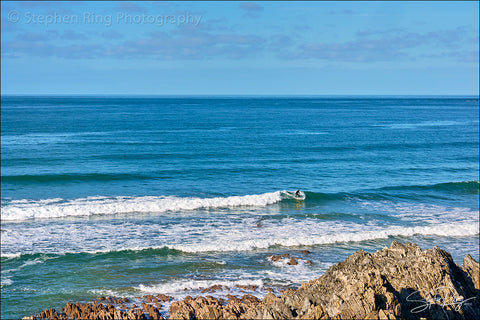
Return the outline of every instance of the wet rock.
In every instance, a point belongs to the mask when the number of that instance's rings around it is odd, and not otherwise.
[[[279,255],[275,255],[267,256],[267,260],[268,258],[269,260],[274,262],[282,260],[284,258],[290,258],[290,254],[286,253],[285,254]]]
[[[296,265],[298,264],[296,259],[292,257],[289,261],[289,262],[286,263],[289,265]]]
[[[144,297],[143,295],[143,300],[148,303],[152,303],[153,301],[153,303],[158,301],[158,298],[152,295],[145,295]]]
[[[308,250],[303,250],[300,252],[306,255],[310,254],[311,252]]]
[[[242,290],[250,291],[254,291],[257,290],[258,286],[254,285],[236,285],[236,287]]]
[[[172,296],[168,296],[163,294],[159,294],[156,296],[160,302],[168,302],[174,299],[173,298]]]
[[[209,287],[202,290],[201,292],[203,293],[212,292],[212,293],[217,291],[221,291],[222,289],[222,285],[213,285]]]

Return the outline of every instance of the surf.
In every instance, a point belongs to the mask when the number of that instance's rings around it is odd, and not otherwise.
[[[270,205],[282,201],[282,191],[276,191],[267,193],[250,195],[206,198],[192,197],[162,196],[146,196],[138,197],[128,196],[106,197],[94,197],[80,198],[71,200],[59,199],[30,200],[26,199],[8,201],[7,205],[2,205],[1,221],[18,221],[34,219],[48,219],[100,215],[111,215],[133,213],[160,213],[189,211],[201,209],[231,208],[245,206],[250,206],[257,207]]]

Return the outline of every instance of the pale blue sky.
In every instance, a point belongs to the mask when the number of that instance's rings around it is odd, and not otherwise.
[[[1,94],[105,94],[220,95],[405,95],[479,95],[479,3],[475,1],[461,2],[457,1],[345,2],[308,1],[224,2],[24,2],[2,1],[1,22]]]

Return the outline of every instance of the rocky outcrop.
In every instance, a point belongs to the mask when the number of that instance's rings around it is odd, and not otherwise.
[[[241,317],[245,314],[247,310],[254,307],[261,302],[259,299],[251,295],[244,295],[241,299],[234,296],[229,295],[229,299],[227,304],[223,299],[217,299],[210,296],[193,298],[189,296],[181,301],[173,302],[170,308],[170,319],[237,319]]]
[[[394,241],[390,246],[374,253],[359,251],[328,269],[326,273],[319,278],[303,284],[296,290],[288,289],[279,297],[270,292],[261,301],[252,295],[245,294],[240,298],[230,294],[225,295],[228,300],[209,296],[193,298],[189,296],[183,300],[172,302],[170,308],[170,319],[423,319],[480,319],[480,264],[469,255],[465,257],[462,267],[454,263],[449,253],[436,247],[422,251],[418,245],[411,243],[401,244]],[[95,301],[93,305],[67,304],[60,314],[53,310],[46,310],[39,314],[38,318],[69,319],[162,319],[156,306],[144,302],[141,309],[134,306],[128,311],[121,311],[110,304],[104,305]],[[159,295],[143,297],[145,302],[158,303],[168,301],[171,297]],[[212,286],[204,292],[213,292],[219,290],[222,286]],[[284,256],[279,259],[292,258]],[[122,303],[126,300],[115,300]]]
[[[77,302],[75,304],[68,302],[64,308],[62,308],[62,312],[58,313],[55,309],[47,309],[41,312],[37,315],[23,318],[24,320],[47,319],[57,320],[84,319],[91,319],[108,320],[112,319],[119,320],[132,320],[163,319],[160,315],[159,310],[150,305],[142,304],[143,311],[134,305],[128,311],[121,310],[110,303],[105,304],[105,305],[95,300],[93,303],[82,304]],[[116,301],[114,297],[100,300],[109,300],[113,299],[115,303],[120,302],[125,302],[125,299]]]
[[[418,245],[410,243],[404,245],[393,241],[390,247],[371,254],[364,251],[359,251],[349,257],[344,261],[333,266],[321,277],[303,284],[296,290],[287,290],[278,298],[268,295],[258,307],[249,309],[244,318],[267,319],[326,319],[330,318],[351,319],[478,319],[480,315],[479,287],[478,283],[479,273],[479,263],[469,256],[465,257],[463,269],[454,263],[450,254],[436,247],[422,251]]]

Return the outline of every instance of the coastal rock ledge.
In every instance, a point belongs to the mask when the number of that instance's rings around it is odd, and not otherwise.
[[[296,290],[288,289],[279,297],[271,293],[267,294],[262,301],[248,295],[239,298],[232,296],[227,302],[210,296],[193,298],[188,297],[181,301],[171,302],[169,319],[359,319],[480,319],[480,264],[469,255],[465,256],[462,267],[454,263],[450,253],[436,247],[422,251],[419,246],[413,243],[402,244],[395,241],[390,246],[373,253],[358,251],[343,261],[332,266],[320,278],[304,283]],[[94,307],[69,304],[59,313],[52,309],[30,318],[79,319],[160,319],[161,315],[154,307],[125,311],[96,303]],[[80,310],[91,311],[91,313],[84,313]]]

